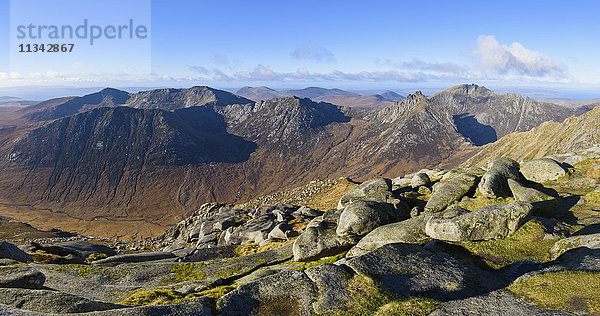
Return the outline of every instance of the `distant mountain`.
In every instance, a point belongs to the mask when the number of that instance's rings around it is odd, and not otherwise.
[[[154,109],[169,110],[169,111],[210,104],[215,105],[223,105],[241,103],[251,103],[252,101],[221,90],[214,89],[205,87],[194,87],[187,89],[160,89],[152,90],[131,94],[125,91],[109,88],[103,89],[102,91],[81,97],[70,97],[54,99],[39,103],[35,105],[22,110],[25,117],[35,121],[43,121],[56,119],[88,111],[95,108],[126,106],[141,109]]]
[[[268,100],[271,99],[289,96],[293,96],[292,95],[269,88],[264,86],[258,87],[250,87],[246,86],[241,88],[234,93],[237,95],[243,96],[254,101]]]
[[[232,94],[228,92],[204,86],[197,86],[187,89],[159,89],[131,94],[129,99],[126,105],[134,108],[145,109],[158,109],[170,111],[204,105],[217,105],[221,106],[233,104],[241,104],[252,103],[251,100]]]
[[[600,103],[600,99],[574,100],[563,98],[540,98],[535,100],[541,102],[557,104],[562,106],[569,107],[578,107],[590,105],[599,105]]]
[[[243,96],[255,101],[266,100],[277,98],[296,96],[302,98],[309,98],[317,102],[321,101],[331,103],[336,105],[361,108],[366,109],[374,109],[383,108],[395,102],[402,100],[403,96],[388,90],[381,94],[369,94],[363,95],[338,89],[329,89],[317,87],[312,87],[296,90],[285,90],[279,91],[263,86],[261,87],[244,87],[235,92],[238,95]]]
[[[385,100],[394,102],[403,100],[404,98],[405,97],[395,92],[390,90],[387,90],[383,92],[375,95],[377,95],[380,96],[385,99]]]
[[[32,105],[37,103],[37,101],[30,101],[26,100],[16,97],[4,96],[0,96],[0,107],[22,107]]]
[[[119,90],[107,89],[85,96],[49,100],[20,111],[31,123],[6,132],[0,131],[0,203],[19,205],[19,217],[43,223],[60,220],[64,230],[77,231],[82,224],[89,234],[105,235],[123,221],[135,221],[136,228],[120,229],[119,234],[155,234],[161,226],[173,224],[206,202],[243,202],[257,196],[305,184],[313,180],[345,176],[360,180],[380,176],[393,177],[422,168],[446,164],[475,149],[474,144],[487,143],[512,132],[522,130],[548,119],[559,121],[582,110],[541,103],[512,94],[498,95],[483,87],[462,84],[429,97],[417,92],[382,109],[362,110],[296,97],[278,98],[257,102],[223,91],[205,87],[185,89],[160,89],[131,94]],[[306,93],[315,96],[324,91],[310,88]],[[85,225],[101,217],[105,224]]]

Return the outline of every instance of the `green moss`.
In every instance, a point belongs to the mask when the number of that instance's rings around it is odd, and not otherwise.
[[[593,191],[583,196],[583,198],[586,202],[586,204],[588,204],[592,206],[600,206],[600,192],[598,191]]]
[[[235,289],[235,286],[229,285],[222,285],[224,286],[219,286],[212,289],[206,290],[192,295],[199,296],[205,296],[211,298],[218,299]]]
[[[512,283],[507,289],[517,296],[545,308],[557,309],[594,314],[600,314],[600,273],[596,272],[568,271],[560,271],[562,272],[548,273],[535,275],[525,280]]]
[[[108,269],[101,267],[89,266],[91,267],[84,267],[77,269],[76,273],[81,276],[88,276],[92,274],[104,274],[108,271],[106,270]]]
[[[195,263],[181,263],[173,266],[170,272],[174,274],[174,275],[167,279],[165,283],[178,283],[188,281],[192,281],[203,280],[206,276],[204,271],[207,265],[201,262]]]
[[[94,253],[90,255],[85,259],[85,261],[87,264],[91,264],[94,261],[106,258],[108,257],[106,254],[102,253]]]
[[[500,198],[488,198],[481,195],[476,195],[476,196],[458,204],[457,205],[470,211],[474,211],[487,206],[495,205],[513,202],[516,200],[512,197]]]
[[[424,316],[428,315],[435,310],[441,305],[438,301],[432,299],[415,297],[402,300],[393,301],[382,306],[375,312],[374,316]]]
[[[349,282],[347,287],[352,299],[347,305],[346,308],[335,310],[332,315],[344,316],[365,315],[427,315],[439,307],[439,302],[431,299],[418,298],[414,297],[405,297],[395,294],[382,286],[369,277],[362,275],[355,275]]]
[[[481,257],[490,266],[494,268],[501,268],[515,262],[527,260],[539,262],[546,262],[550,260],[550,255],[549,251],[557,240],[553,239],[544,240],[546,232],[544,226],[539,222],[535,220],[530,220],[521,227],[512,235],[504,239],[474,242],[465,242],[460,244],[473,253]]]
[[[126,298],[119,303],[132,306],[162,305],[175,304],[181,302],[185,298],[181,294],[173,290],[169,289],[154,289],[150,290],[141,290]]]

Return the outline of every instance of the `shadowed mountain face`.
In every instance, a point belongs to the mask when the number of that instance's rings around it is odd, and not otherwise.
[[[379,176],[393,176],[446,162],[472,148],[472,143],[481,144],[505,133],[524,128],[551,114],[547,105],[526,100],[514,95],[499,96],[480,86],[459,86],[428,98],[418,92],[381,110],[365,111],[294,97],[280,98],[254,103],[249,100],[226,92],[205,87],[186,89],[161,89],[131,94],[111,89],[79,98],[55,99],[24,109],[21,113],[36,123],[6,133],[0,132],[0,202],[31,207],[7,215],[43,225],[50,223],[60,214],[64,230],[78,231],[78,226],[85,222],[87,234],[104,235],[111,223],[122,220],[135,220],[139,229],[119,233],[153,235],[161,232],[161,225],[171,225],[206,202],[241,202],[260,195],[305,184],[312,180],[346,176],[361,180]],[[108,222],[107,227],[89,223],[99,217]],[[39,208],[52,210],[40,215]],[[554,112],[553,118],[562,118]]]
[[[472,141],[475,146],[480,146],[496,141],[498,138],[496,132],[493,127],[478,122],[474,115],[463,114],[461,115],[454,115],[453,120],[458,130],[458,132],[467,137]]]
[[[492,142],[512,132],[519,131],[526,131],[546,121],[562,121],[571,115],[579,115],[590,109],[584,108],[572,109],[549,103],[542,103],[514,94],[497,95],[484,87],[475,85],[461,85],[443,91],[434,95],[430,98],[432,102],[446,107],[451,115],[455,116],[455,121],[465,136],[472,140],[474,144],[481,145]]]

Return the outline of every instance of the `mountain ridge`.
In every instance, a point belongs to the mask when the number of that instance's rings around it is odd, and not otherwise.
[[[139,228],[148,229],[151,236],[161,229],[155,225],[170,225],[207,202],[243,202],[258,196],[305,184],[313,180],[348,176],[358,180],[382,176],[394,176],[423,168],[453,163],[477,151],[470,134],[457,124],[456,113],[467,113],[478,124],[481,117],[488,119],[489,129],[500,127],[513,130],[541,120],[536,113],[544,115],[554,107],[514,95],[496,95],[476,86],[456,86],[454,92],[446,92],[429,97],[418,91],[380,110],[364,110],[334,105],[305,98],[291,97],[255,102],[223,91],[205,87],[185,89],[158,89],[131,95],[112,90],[77,98],[54,99],[24,110],[24,115],[77,113],[45,121],[35,121],[11,134],[0,131],[4,144],[0,149],[0,196],[5,204],[15,206],[28,202],[33,211],[20,209],[21,219],[43,221],[60,211],[80,221],[66,223],[61,229],[68,230],[83,220],[91,221],[101,213],[104,220],[149,220]],[[499,104],[510,106],[506,115],[515,113],[507,126],[501,116],[486,115]],[[41,217],[33,209],[53,210]],[[62,104],[78,105],[63,111]],[[108,226],[99,226],[97,234]],[[566,110],[570,114],[577,110]]]

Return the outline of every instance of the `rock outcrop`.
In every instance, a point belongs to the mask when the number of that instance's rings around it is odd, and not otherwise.
[[[470,192],[474,190],[477,184],[479,179],[477,176],[468,174],[462,174],[446,182],[440,183],[440,186],[435,187],[432,195],[425,206],[425,211],[437,212],[441,211],[450,205],[458,201]]]
[[[11,288],[34,289],[38,289],[42,288],[46,279],[45,275],[39,271],[33,268],[26,266],[20,266],[8,266],[0,267],[0,288]]]
[[[514,232],[523,224],[530,214],[533,207],[530,203],[522,202],[515,202],[506,204],[489,206],[448,219],[434,217],[429,220],[426,225],[425,231],[430,237],[441,240],[454,241],[475,241],[504,238]]]
[[[25,263],[33,261],[33,258],[28,254],[23,251],[13,244],[9,243],[5,241],[0,241],[0,259],[4,258],[14,260]]]
[[[539,158],[541,159],[536,159],[523,163],[520,170],[524,177],[530,181],[541,182],[558,180],[561,177],[565,176],[567,172],[564,167],[554,160],[550,158]]]
[[[491,163],[488,169],[481,179],[481,180],[478,186],[480,193],[489,198],[502,197],[510,196],[511,192],[506,179],[512,179],[518,181],[521,179],[519,172],[520,165],[514,160],[507,158],[499,158]]]

